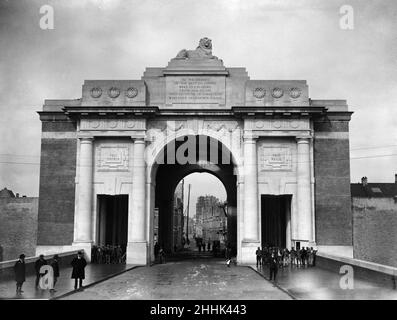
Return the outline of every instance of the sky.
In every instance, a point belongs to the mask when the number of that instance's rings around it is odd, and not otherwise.
[[[212,39],[213,53],[224,61],[225,66],[246,68],[251,79],[303,79],[308,81],[309,95],[312,99],[346,99],[353,114],[350,124],[351,170],[351,182],[358,182],[363,175],[371,182],[394,182],[397,165],[397,0],[366,1],[272,0],[255,1],[223,0],[124,0],[64,0],[0,0],[0,188],[6,187],[22,194],[38,197],[41,125],[37,112],[42,109],[44,99],[72,99],[81,97],[81,87],[85,79],[140,79],[146,67],[165,66],[182,48],[195,49],[199,39],[205,36]],[[54,30],[40,29],[40,7],[47,4],[54,8]],[[351,31],[340,28],[340,7],[347,4],[353,8],[354,26]],[[210,188],[203,181],[194,188],[196,197]]]

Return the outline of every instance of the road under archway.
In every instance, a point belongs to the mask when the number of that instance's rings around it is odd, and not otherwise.
[[[166,252],[172,252],[174,247],[173,234],[173,227],[174,195],[175,189],[180,181],[185,177],[192,173],[199,172],[205,172],[213,175],[219,179],[225,188],[227,196],[227,243],[235,254],[237,249],[237,181],[235,173],[235,167],[230,154],[225,155],[228,151],[220,142],[210,137],[194,136],[195,150],[194,157],[191,157],[187,163],[181,164],[176,161],[169,161],[173,156],[177,157],[178,149],[182,144],[187,142],[187,137],[175,142],[175,151],[169,152],[169,145],[165,146],[164,151],[164,162],[156,165],[154,207],[158,212],[158,241]],[[200,152],[207,147],[207,152]],[[185,156],[189,157],[188,150]],[[212,191],[208,189],[208,194]],[[203,143],[206,144],[203,148]]]

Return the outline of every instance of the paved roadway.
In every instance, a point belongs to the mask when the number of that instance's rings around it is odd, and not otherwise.
[[[170,262],[163,264],[158,264],[151,267],[142,267],[132,270],[93,286],[63,298],[68,300],[97,299],[125,300],[134,299],[164,299],[197,300],[204,299],[213,300],[222,299],[226,300],[235,299],[260,300],[267,299],[288,300],[292,298],[266,280],[249,267],[237,266],[226,267],[224,260],[194,260]]]
[[[372,282],[359,279],[354,279],[354,285],[353,289],[341,289],[340,282],[342,276],[334,272],[316,267],[303,268],[291,267],[279,269],[277,280],[277,285],[295,298],[301,300],[378,300],[397,300],[397,291],[390,288],[386,288]],[[255,265],[252,268],[263,275],[266,279],[269,279],[269,272],[268,268],[261,268],[257,269]]]
[[[384,288],[370,282],[356,279],[354,283],[354,290],[344,290],[339,287],[340,275],[320,268],[292,268],[280,269],[276,287],[266,279],[268,275],[268,269],[258,269],[254,266],[250,267],[234,266],[227,268],[223,260],[207,259],[200,259],[177,261],[150,267],[139,267],[121,274],[72,294],[63,298],[68,300],[79,299],[171,299],[191,300],[244,299],[250,300],[261,299],[289,299],[293,297],[297,299],[390,299],[397,300],[397,290]],[[47,299],[60,296],[73,290],[73,282],[70,278],[71,271],[69,267],[61,270],[61,277],[56,287],[58,291],[54,294],[41,290],[34,290],[34,277],[29,277],[23,288],[25,292],[20,296],[15,295],[15,284],[14,280],[0,281],[0,298],[9,298]],[[85,284],[94,283],[132,267],[124,265],[97,265],[93,264],[87,266]]]

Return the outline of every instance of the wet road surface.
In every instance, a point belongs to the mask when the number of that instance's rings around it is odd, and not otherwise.
[[[370,300],[397,300],[397,291],[390,288],[386,288],[372,282],[356,278],[354,278],[353,289],[342,289],[340,283],[342,275],[331,271],[316,267],[297,268],[296,266],[283,268],[280,268],[277,277],[277,285],[297,299],[302,300]],[[263,274],[266,279],[269,279],[269,269],[265,267],[256,268],[256,266],[252,266],[253,269]]]
[[[64,299],[109,299],[113,300],[144,299],[165,299],[198,300],[202,299],[211,300],[223,299],[227,300],[234,299],[261,300],[266,299],[289,300],[290,296],[267,281],[249,267],[239,266],[232,266],[228,268],[223,260],[187,260],[178,262],[169,262],[165,264],[158,264],[151,267],[140,267],[122,274],[98,284],[63,298]]]

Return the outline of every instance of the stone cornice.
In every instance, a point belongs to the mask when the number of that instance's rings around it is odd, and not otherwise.
[[[99,107],[95,106],[64,106],[61,111],[39,111],[40,121],[72,121],[82,118],[105,118],[114,117],[121,118],[140,117],[144,118],[161,117],[206,117],[210,116],[215,118],[219,117],[236,118],[301,118],[312,118],[316,121],[350,121],[353,112],[347,111],[328,111],[326,107],[310,107],[306,106],[294,107],[289,106],[283,107],[279,107],[235,106],[230,109],[217,108],[211,109],[189,109],[191,108],[175,109],[159,108],[156,106],[149,106],[129,107],[121,106],[113,107],[103,106]]]
[[[326,108],[320,107],[296,106],[293,107],[289,106],[285,107],[281,107],[245,106],[239,107],[232,107],[234,115],[242,117],[254,117],[258,116],[265,117],[274,117],[278,116],[287,117],[296,116],[300,117],[305,117],[320,116],[326,114]]]
[[[345,121],[349,122],[351,119],[351,117],[354,112],[348,111],[327,111],[327,112],[320,116],[321,117],[316,117],[315,122],[320,122],[339,121]]]
[[[216,69],[212,70],[208,69],[203,70],[191,69],[168,69],[163,71],[163,75],[168,76],[180,76],[189,75],[210,76],[226,76],[229,74],[228,71],[224,70],[220,70]]]
[[[183,109],[173,109],[169,108],[171,109],[162,109],[158,111],[157,115],[162,116],[214,116],[218,116],[222,117],[229,116],[233,117],[234,116],[234,112],[232,110],[228,109],[187,109],[189,108]]]
[[[67,122],[72,122],[69,117],[66,116],[64,112],[60,111],[38,111],[37,114],[38,112],[41,121],[52,121]]]
[[[63,107],[64,114],[71,118],[91,117],[104,116],[128,116],[149,117],[155,115],[158,111],[158,107],[151,106],[125,107],[126,106],[113,107],[115,106],[109,107],[84,106],[84,107]]]

